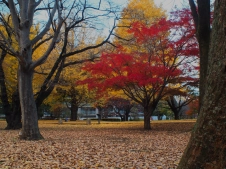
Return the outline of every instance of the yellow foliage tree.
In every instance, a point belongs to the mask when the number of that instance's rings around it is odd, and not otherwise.
[[[160,7],[158,7],[155,5],[153,0],[130,0],[126,8],[124,8],[121,14],[121,18],[123,18],[118,22],[116,31],[115,31],[117,36],[124,39],[129,39],[131,36],[127,31],[131,24],[137,21],[144,23],[146,25],[150,25],[155,21],[164,16],[165,16],[165,11]]]

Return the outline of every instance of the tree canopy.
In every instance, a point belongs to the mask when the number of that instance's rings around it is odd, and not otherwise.
[[[129,51],[121,46],[119,46],[117,51],[113,53],[104,53],[102,54],[99,62],[87,64],[84,69],[92,74],[90,77],[81,83],[87,83],[90,89],[95,88],[100,92],[104,92],[109,88],[116,90],[121,90],[131,99],[143,106],[145,115],[144,128],[149,130],[150,126],[150,117],[157,105],[160,99],[171,92],[173,90],[178,90],[182,88],[182,86],[187,84],[197,79],[186,73],[191,72],[194,68],[192,64],[189,64],[188,59],[194,58],[198,56],[197,42],[193,40],[194,36],[190,33],[186,34],[186,29],[181,28],[170,20],[163,18],[148,27],[141,22],[134,22],[132,26],[128,31],[136,40],[137,45],[140,47],[139,51]],[[181,31],[181,36],[173,34],[171,31]],[[178,84],[182,84],[178,88],[172,87]],[[181,38],[175,38],[175,36],[179,37]]]

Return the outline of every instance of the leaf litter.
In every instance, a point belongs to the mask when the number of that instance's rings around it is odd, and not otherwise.
[[[176,168],[189,139],[191,130],[195,123],[160,123],[152,124],[152,130],[148,131],[142,129],[142,123],[120,123],[92,125],[74,125],[67,124],[60,125],[56,124],[44,125],[40,125],[40,130],[45,139],[37,141],[29,141],[19,140],[17,137],[19,130],[12,131],[0,130],[1,135],[0,140],[0,168],[5,169],[35,169],[33,168],[42,169],[102,169],[172,169]]]

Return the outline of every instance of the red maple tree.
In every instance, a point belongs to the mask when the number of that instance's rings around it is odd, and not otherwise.
[[[190,64],[195,56],[198,56],[197,42],[194,37],[194,32],[193,34],[184,27],[179,25],[178,21],[167,20],[163,18],[149,27],[139,22],[135,22],[128,31],[129,33],[133,34],[135,41],[131,41],[131,49],[133,45],[139,45],[139,50],[136,51],[120,46],[115,53],[103,53],[99,61],[95,63],[89,63],[83,68],[90,73],[91,77],[79,83],[87,83],[90,89],[97,89],[97,91],[103,93],[108,89],[121,90],[130,98],[142,106],[144,110],[144,129],[150,129],[150,118],[154,111],[160,99],[176,90],[178,91],[185,85],[195,80],[191,75],[191,73],[194,69],[194,65]],[[177,84],[183,84],[178,86]]]

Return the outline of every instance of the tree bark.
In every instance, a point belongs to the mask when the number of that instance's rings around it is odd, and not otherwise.
[[[203,104],[201,107],[199,116],[193,132],[187,147],[185,151],[179,164],[178,169],[199,169],[204,168],[217,169],[221,169],[226,168],[226,130],[225,126],[226,120],[226,107],[225,103],[226,97],[226,53],[225,49],[226,43],[226,1],[216,0],[215,2],[213,27],[212,31],[210,48],[209,59],[208,73],[207,82],[205,89],[205,95],[203,99]]]
[[[151,116],[148,112],[144,111],[144,129],[146,130],[150,130],[151,128],[150,122],[150,118]]]
[[[40,133],[39,130],[38,123],[38,119],[37,110],[33,94],[32,83],[33,75],[33,71],[29,71],[24,69],[23,67],[19,66],[18,72],[19,92],[20,90],[19,97],[20,95],[20,100],[22,115],[22,129],[19,136],[20,136],[21,139],[30,140],[38,140],[43,138]]]
[[[199,92],[199,100],[200,108],[202,104],[205,91],[205,87],[207,75],[208,61],[209,60],[208,57],[210,41],[210,0],[197,0],[198,6],[198,10],[196,7],[194,0],[189,0],[189,2],[191,9],[193,18],[195,23],[196,31],[197,38],[199,43],[200,65],[200,73]]]
[[[155,108],[151,106],[152,107],[148,106],[146,107],[144,107],[144,129],[146,130],[150,130],[151,128],[150,120],[151,116],[153,113],[155,109]]]

